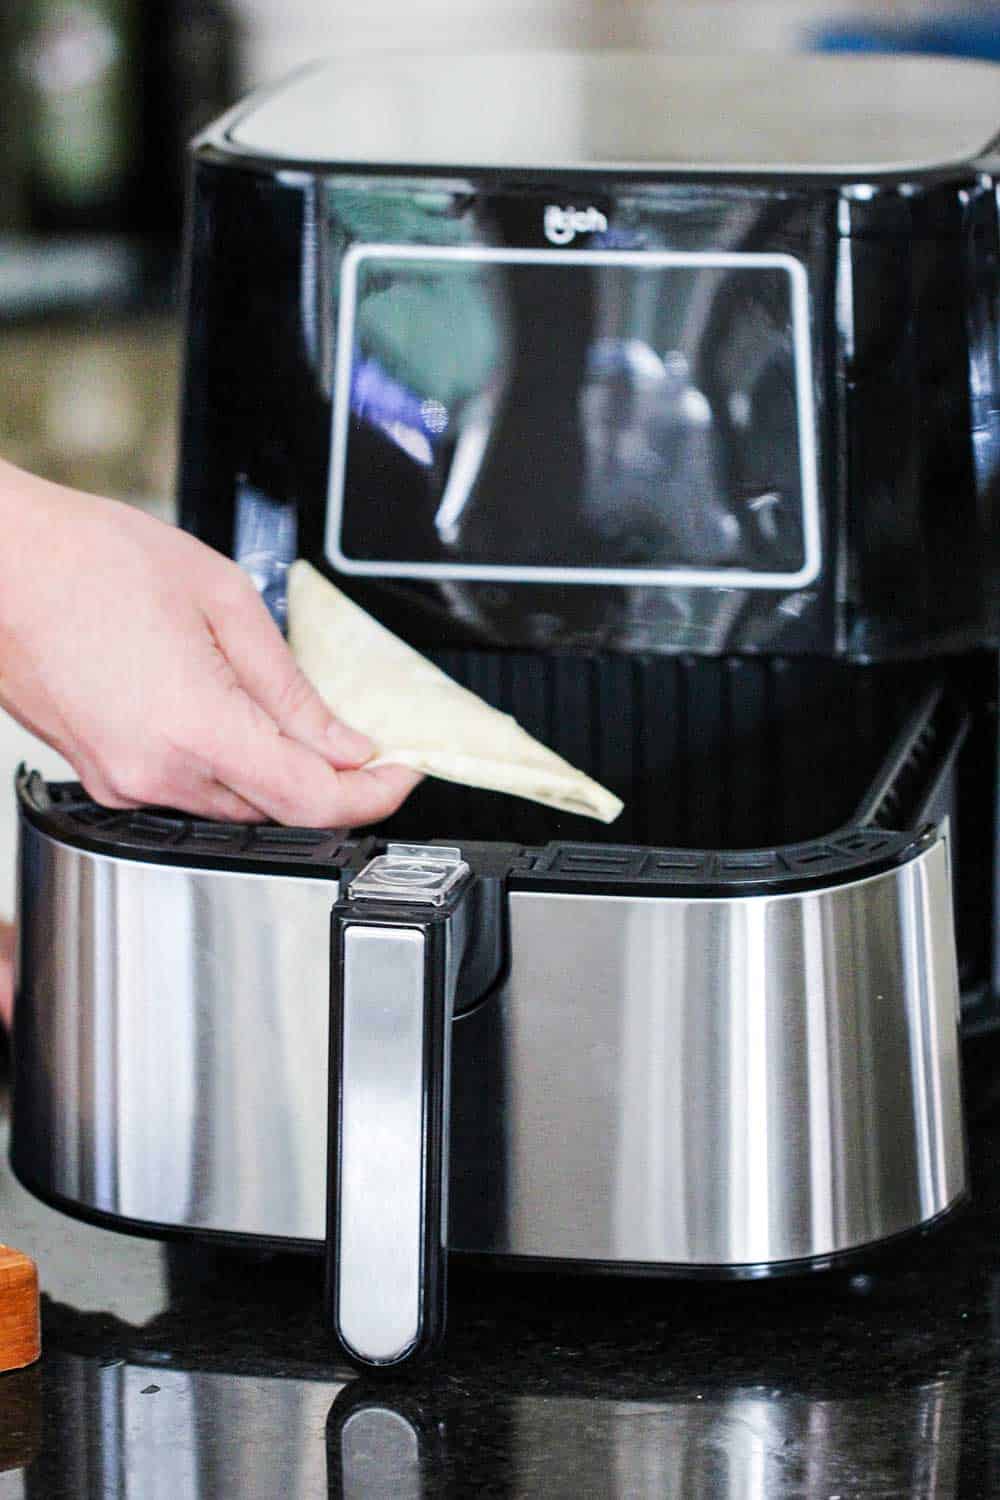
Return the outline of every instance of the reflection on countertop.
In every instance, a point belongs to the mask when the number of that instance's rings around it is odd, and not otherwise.
[[[308,1500],[327,1495],[353,1500],[447,1496],[715,1500],[839,1500],[896,1496],[940,1500],[1000,1493],[1000,1123],[993,1117],[972,1134],[977,1206],[946,1229],[856,1274],[737,1284],[579,1278],[454,1268],[450,1330],[442,1357],[404,1380],[358,1380],[336,1360],[320,1326],[320,1266],[312,1259],[160,1245],[81,1225],[35,1203],[2,1168],[0,1217],[5,1237],[36,1256],[43,1276],[45,1353],[40,1368],[0,1380],[0,1496],[204,1500]]]

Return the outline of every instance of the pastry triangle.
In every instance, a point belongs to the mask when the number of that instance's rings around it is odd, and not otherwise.
[[[453,680],[356,605],[308,563],[300,559],[290,568],[288,580],[289,642],[299,665],[334,714],[375,741],[378,753],[371,764],[399,764],[444,780],[523,797],[558,809],[611,823],[623,809],[622,801],[527,734],[512,717],[499,712]]]

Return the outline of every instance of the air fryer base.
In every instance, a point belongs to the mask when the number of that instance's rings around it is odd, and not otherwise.
[[[449,1261],[457,1268],[505,1273],[660,1280],[688,1280],[722,1282],[758,1281],[824,1274],[861,1273],[930,1238],[962,1218],[971,1203],[971,1194],[966,1188],[941,1212],[913,1227],[840,1253],[769,1263],[717,1266],[486,1254],[477,1251],[449,1250]],[[251,1257],[287,1255],[319,1262],[327,1247],[320,1241],[241,1234],[136,1220],[90,1208],[45,1188],[27,1176],[11,1161],[12,1170],[19,1184],[47,1207],[85,1224],[114,1233],[212,1252],[225,1252]]]
[[[808,845],[711,851],[583,844],[509,845],[462,843],[478,891],[476,925],[495,933],[471,1000],[453,1026],[449,1249],[515,1261],[714,1277],[831,1263],[939,1219],[966,1191],[952,875],[956,759],[968,719],[940,685],[925,693],[892,745],[851,823]],[[110,814],[70,788],[22,776],[20,972],[15,1056],[14,1163],[31,1190],[105,1222],[285,1249],[320,1243],[325,1223],[330,912],[350,877],[380,845],[320,831],[231,828],[155,813]]]
[[[510,888],[505,905],[510,961],[493,994],[454,1022],[450,1244],[457,1249],[568,1260],[738,1265],[827,1257],[915,1227],[947,1208],[965,1187],[958,1048],[958,1001],[946,842],[931,833],[910,842],[910,856],[879,873],[779,895],[602,894],[573,864],[557,888]],[[337,879],[246,876],[92,854],[25,825],[22,864],[27,884],[15,1054],[14,1158],[19,1175],[44,1191],[116,1217],[285,1240],[323,1238],[326,1141],[327,932]]]

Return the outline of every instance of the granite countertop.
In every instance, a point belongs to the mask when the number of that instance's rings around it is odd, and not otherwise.
[[[40,1366],[0,1380],[0,1497],[204,1500],[312,1500],[319,1496],[404,1500],[419,1496],[746,1500],[993,1496],[1000,1492],[1000,1125],[979,1081],[972,1145],[976,1205],[944,1229],[856,1273],[738,1284],[622,1280],[453,1269],[449,1332],[442,1355],[407,1379],[355,1379],[333,1354],[320,1325],[321,1272],[317,1261],[162,1246],[79,1224],[37,1203],[0,1169],[0,1222],[4,1238],[37,1257],[42,1272],[44,1353]],[[979,1051],[985,1078],[995,1065]]]

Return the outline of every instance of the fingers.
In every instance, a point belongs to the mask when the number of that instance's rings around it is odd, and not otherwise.
[[[265,814],[227,787],[215,782],[207,785],[205,798],[197,810],[199,816],[221,821],[242,824],[254,824],[266,821]]]
[[[325,758],[285,734],[232,678],[223,682],[206,665],[197,676],[202,687],[213,683],[173,742],[159,741],[137,756],[120,746],[102,747],[101,754],[74,757],[85,790],[101,805],[120,811],[151,805],[177,809],[196,816],[237,823],[253,823],[271,819],[282,824],[328,828],[355,826],[378,821],[395,811],[421,778],[415,773],[392,765],[338,772]]]
[[[78,731],[70,738],[69,755],[90,795],[104,806],[122,810],[153,805],[174,808],[195,816],[248,824],[270,819],[287,825],[339,828],[377,822],[395,811],[421,778],[408,770],[387,766],[361,770],[376,747],[333,717],[304,677],[248,578],[234,565],[211,557],[188,588],[189,611],[172,603],[168,618],[145,632],[156,649],[143,655],[141,671],[131,656],[126,663],[135,692],[122,693],[88,736]]]
[[[423,778],[420,774],[403,767],[385,765],[369,770],[364,768],[337,773],[339,798],[342,809],[340,820],[344,826],[353,827],[382,820],[395,812]]]
[[[210,606],[209,621],[217,642],[249,696],[259,704],[284,733],[313,749],[336,767],[359,767],[375,753],[372,741],[333,716],[300,669],[250,580],[238,573],[227,596]]]
[[[171,799],[169,805],[197,817],[223,822],[242,824],[256,824],[266,820],[266,815],[231,789],[216,781],[206,779],[197,790],[192,789]]]
[[[399,767],[385,766],[369,770],[335,770],[327,759],[284,733],[239,686],[220,693],[213,707],[211,737],[200,753],[213,780],[232,790],[240,799],[279,823],[319,827],[353,826],[378,821],[395,811],[420,780],[419,775]]]
[[[77,771],[85,791],[98,805],[114,811],[135,811],[141,808],[155,805],[179,811],[197,817],[230,823],[251,824],[265,821],[267,815],[228,787],[208,776],[174,776],[161,782],[151,781],[149,795],[136,797],[118,790],[98,771],[91,769],[85,770],[78,764]]]

